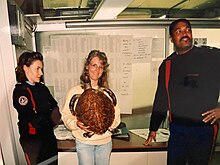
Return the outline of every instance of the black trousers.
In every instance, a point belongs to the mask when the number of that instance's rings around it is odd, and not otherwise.
[[[216,137],[217,125],[197,126],[191,126],[193,127],[179,125],[174,123],[171,123],[170,128],[170,136],[168,144],[168,160],[167,164],[170,165],[207,165],[210,163],[212,152],[213,150]]]
[[[57,141],[55,136],[53,135],[46,136],[46,135],[41,136],[31,135],[27,137],[20,137],[20,143],[23,149],[27,163],[29,164],[27,165],[57,165],[58,163],[58,156]]]

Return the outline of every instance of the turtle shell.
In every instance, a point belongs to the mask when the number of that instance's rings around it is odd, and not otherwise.
[[[93,131],[94,134],[104,134],[112,124],[114,120],[115,116],[115,111],[114,106],[116,105],[116,101],[114,93],[109,89],[105,88],[94,89],[90,88],[84,91],[81,95],[74,95],[71,100],[70,103],[70,110],[74,111],[73,112],[73,115],[76,115],[77,119],[82,122],[85,126],[89,126],[89,130]],[[78,101],[74,110],[74,105],[77,99],[79,100]],[[107,93],[112,99],[112,100],[106,95]]]

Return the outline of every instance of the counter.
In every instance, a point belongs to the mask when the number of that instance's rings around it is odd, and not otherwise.
[[[134,165],[134,162],[140,165],[148,165],[155,164],[166,165],[167,147],[167,142],[154,143],[153,142],[151,146],[144,146],[143,143],[146,140],[132,133],[129,133],[130,137],[129,141],[118,139],[113,138],[113,149],[112,151],[110,165],[118,165],[120,161],[120,165]],[[75,141],[73,140],[58,140],[59,158],[59,165],[77,164],[77,158],[75,145]]]
[[[129,141],[120,139],[113,138],[113,152],[128,152],[147,151],[166,151],[167,149],[167,142],[154,143],[153,142],[151,146],[147,146],[143,145],[145,139],[142,138],[132,133],[129,133],[130,137],[130,139]],[[73,140],[58,140],[58,148],[59,152],[66,152],[64,151],[74,152],[76,151],[75,146],[75,141]]]

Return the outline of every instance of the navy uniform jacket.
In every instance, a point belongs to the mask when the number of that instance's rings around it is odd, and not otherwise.
[[[220,50],[215,48],[203,47],[194,47],[190,51],[182,55],[177,55],[175,52],[162,62],[159,71],[158,85],[153,106],[153,109],[151,117],[150,128],[151,131],[156,131],[159,127],[162,120],[166,117],[167,111],[170,109],[172,122],[188,126],[199,125],[204,125],[202,114],[206,111],[217,107],[219,95],[220,87]],[[168,102],[168,98],[166,89],[165,84],[165,78],[166,64],[165,64],[167,60],[171,60],[170,76],[169,83],[170,107],[169,109]]]
[[[44,84],[40,83],[35,83],[35,85],[31,85],[25,82],[20,84],[16,84],[15,88],[13,92],[13,104],[18,113],[18,117],[19,121],[18,123],[19,131],[21,137],[27,136],[31,134],[44,136],[53,135],[53,129],[54,125],[51,119],[51,113],[54,108],[57,107],[57,103],[50,93],[48,89]]]

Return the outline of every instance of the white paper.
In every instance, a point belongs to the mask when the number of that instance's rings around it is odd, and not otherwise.
[[[168,129],[158,129],[158,131],[156,133],[156,142],[167,142],[169,138],[170,133]],[[145,139],[146,140],[147,140],[149,132],[149,129],[145,128],[147,129],[134,129],[128,130],[131,132]]]
[[[59,125],[54,129],[54,133],[56,137],[56,139],[61,140],[74,140],[75,138],[72,134],[70,130],[69,130],[62,124],[63,125]]]

